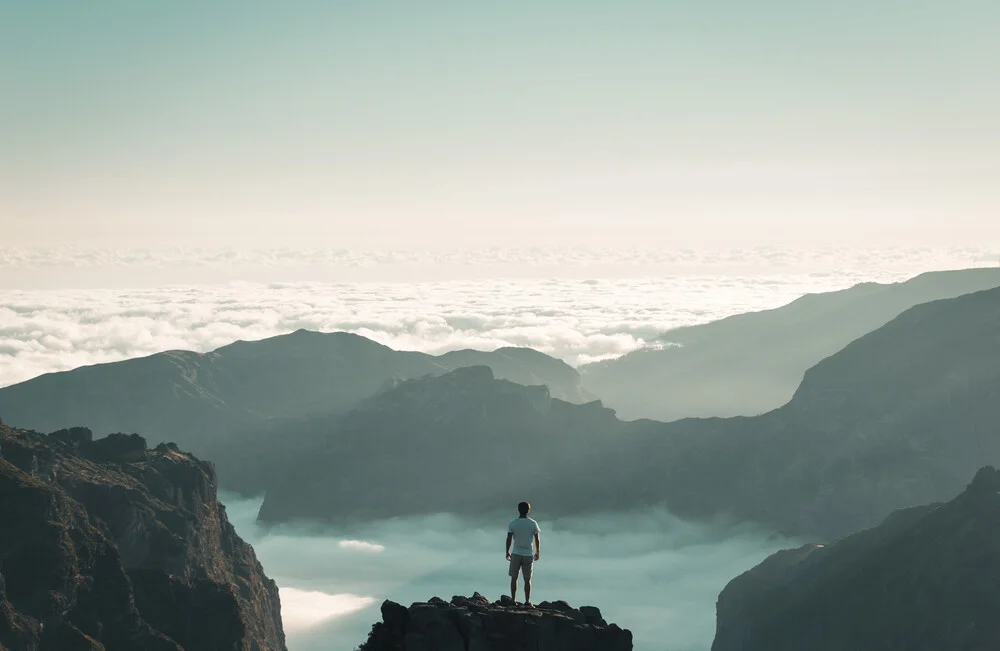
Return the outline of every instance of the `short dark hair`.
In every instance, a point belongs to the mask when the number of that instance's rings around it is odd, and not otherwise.
[[[529,512],[531,507],[528,502],[523,501],[518,504],[518,509],[520,516],[526,516]]]

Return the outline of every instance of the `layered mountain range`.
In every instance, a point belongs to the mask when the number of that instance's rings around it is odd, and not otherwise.
[[[152,441],[171,441],[202,456],[224,462],[228,446],[239,444],[232,438],[273,418],[301,417],[314,413],[332,413],[349,409],[382,388],[400,380],[440,374],[472,364],[487,364],[499,376],[518,383],[547,385],[555,396],[578,403],[594,399],[582,389],[578,372],[563,362],[528,348],[501,348],[492,352],[462,350],[434,356],[416,352],[397,351],[360,336],[341,332],[323,333],[303,330],[255,342],[240,341],[208,353],[170,351],[145,357],[48,374],[0,390],[0,417],[18,426],[45,432],[84,424],[99,435],[117,432],[138,432]]]
[[[491,353],[461,351],[438,357],[395,351],[353,335],[300,332],[259,342],[239,342],[209,354],[171,353],[46,376],[0,390],[0,413],[9,423],[40,428],[95,423],[100,430],[126,430],[181,441],[208,452],[217,463],[224,486],[248,493],[266,493],[261,520],[368,518],[440,511],[471,513],[505,508],[528,493],[555,512],[577,512],[663,505],[688,518],[722,515],[759,522],[791,533],[832,539],[873,525],[895,508],[947,498],[982,463],[1000,463],[994,425],[1000,412],[998,373],[1000,366],[1000,288],[917,305],[808,369],[789,403],[757,417],[623,421],[597,401],[574,404],[588,399],[573,368],[531,350],[505,349]],[[990,281],[994,276],[966,272],[931,274],[895,288],[862,287],[844,292],[822,312],[827,319],[852,313],[836,307],[875,290],[887,303],[907,286],[908,297]],[[800,342],[789,336],[786,353]],[[464,366],[485,360],[493,366]]]
[[[1000,268],[982,268],[922,274],[905,282],[889,284],[863,283],[845,290],[807,295],[776,309],[741,314],[709,323],[671,330],[660,336],[657,347],[639,350],[618,359],[586,365],[580,368],[585,386],[625,419],[648,418],[667,421],[688,417],[753,416],[776,408],[788,402],[799,385],[805,371],[856,339],[886,323],[914,305],[1000,286]]]
[[[0,648],[31,651],[142,649],[166,651],[281,650],[285,648],[277,586],[265,574],[252,549],[235,532],[216,496],[216,479],[213,467],[166,443],[150,450],[139,435],[117,435],[94,441],[90,430],[79,428],[46,435],[0,427]]]
[[[525,387],[496,379],[486,367],[469,367],[438,377],[408,381],[374,396],[343,416],[286,422],[268,437],[286,450],[260,512],[260,519],[377,517],[439,511],[474,513],[505,507],[527,493],[554,512],[567,513],[664,505],[684,517],[724,515],[760,522],[792,534],[836,538],[873,525],[896,508],[948,498],[983,463],[1000,462],[996,423],[1000,421],[1000,288],[917,306],[810,369],[790,403],[758,417],[623,422],[598,402],[577,406],[551,397],[543,387]],[[247,449],[277,449],[265,440]]]
[[[895,512],[877,527],[857,533],[831,545],[809,545],[775,554],[756,567],[730,582],[718,599],[717,632],[711,651],[840,651],[845,649],[935,651],[946,649],[988,650],[1000,648],[1000,592],[996,588],[1000,567],[1000,471],[985,466],[959,496],[944,504],[933,504]]]

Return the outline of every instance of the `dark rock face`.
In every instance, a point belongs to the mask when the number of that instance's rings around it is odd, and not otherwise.
[[[543,602],[533,609],[516,606],[507,597],[493,603],[477,593],[472,598],[454,596],[450,603],[434,598],[426,603],[416,603],[407,608],[390,601],[384,602],[381,609],[383,621],[374,625],[368,639],[358,651],[519,651],[523,649],[542,651],[629,651],[632,647],[632,632],[605,622],[597,608],[585,607],[577,610],[562,602]]]
[[[780,407],[792,397],[806,370],[858,338],[880,327],[913,306],[1000,286],[1000,269],[971,269],[926,273],[902,283],[888,284],[864,283],[845,290],[808,295],[777,309],[737,315],[710,323],[672,330],[661,335],[662,350],[640,350],[617,359],[581,366],[584,386],[626,419],[647,418],[668,421],[692,417],[753,416]]]
[[[80,428],[44,435],[0,426],[0,628],[0,645],[12,649],[115,649],[271,651],[285,649],[277,587],[264,573],[251,547],[237,536],[216,498],[215,468],[167,444],[148,451],[142,437],[119,435],[93,441],[90,431]]]
[[[717,607],[717,632],[712,651],[839,651],[843,649],[937,651],[944,649],[988,650],[1000,648],[1000,592],[995,588],[1000,580],[1000,470],[983,468],[964,492],[947,504],[918,507],[894,513],[879,526],[848,537],[829,546],[815,545],[780,552],[731,582],[720,595]]]

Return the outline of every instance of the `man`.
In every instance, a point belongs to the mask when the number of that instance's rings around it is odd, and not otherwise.
[[[522,502],[518,504],[519,517],[512,520],[509,525],[506,541],[506,558],[510,563],[509,568],[511,595],[512,600],[516,603],[517,583],[519,570],[524,578],[525,605],[530,608],[534,608],[530,599],[533,562],[539,560],[540,548],[540,528],[536,521],[528,517],[530,510],[530,503]],[[532,554],[532,543],[534,543],[534,551]]]

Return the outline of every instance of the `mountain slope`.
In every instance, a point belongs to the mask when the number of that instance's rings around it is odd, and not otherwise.
[[[88,649],[238,650],[285,649],[277,586],[265,576],[252,548],[237,536],[217,498],[214,468],[167,444],[148,451],[141,436],[117,435],[94,441],[89,430],[80,428],[44,435],[0,426],[0,595],[0,645],[13,649]]]
[[[98,433],[137,432],[154,441],[171,440],[206,457],[219,458],[230,441],[225,437],[272,418],[284,418],[347,410],[394,379],[441,374],[472,362],[496,366],[497,375],[519,382],[547,383],[553,393],[577,401],[586,400],[577,371],[557,360],[528,349],[502,349],[495,352],[459,351],[438,357],[416,352],[397,351],[362,337],[342,332],[328,333],[302,331],[254,342],[241,341],[204,354],[185,351],[172,351],[141,358],[44,375],[0,390],[0,416],[11,425],[45,431],[85,424]]]
[[[527,387],[495,378],[489,367],[465,367],[442,376],[407,381],[366,401],[346,415],[285,422],[248,448],[245,475],[271,477],[260,515],[262,521],[314,517],[378,517],[444,511],[468,513],[507,507],[520,501],[525,490],[553,478],[573,473],[583,464],[589,463],[600,448],[613,442],[605,435],[616,423],[612,412],[595,404],[576,406],[551,398],[545,386]]]
[[[1000,648],[1000,623],[995,616],[1000,606],[1000,593],[995,589],[1000,577],[1000,471],[990,467],[981,469],[962,494],[946,504],[921,507],[895,513],[879,526],[854,535],[830,546],[814,545],[780,552],[728,584],[719,597],[717,631],[712,651],[795,651],[806,648],[818,651],[838,651],[843,649],[937,651],[941,649],[983,650]]]
[[[485,368],[467,368],[444,376],[407,381],[370,398],[345,416],[289,421],[263,435],[246,453],[273,470],[257,469],[251,474],[270,477],[260,519],[377,517],[443,511],[474,513],[500,508],[528,496],[551,512],[571,513],[663,505],[682,516],[705,517],[721,514],[756,521],[796,534],[832,539],[875,524],[889,512],[907,505],[944,499],[958,491],[967,476],[984,463],[1000,463],[1000,440],[995,433],[1000,417],[1000,288],[918,306],[810,369],[792,400],[786,406],[757,417],[622,422],[598,403],[575,405],[550,398],[544,390],[501,382]]]
[[[597,395],[625,419],[650,418],[669,421],[687,417],[754,415],[779,407],[790,399],[806,370],[855,339],[884,325],[903,311],[918,304],[1000,286],[1000,269],[974,269],[926,273],[902,283],[888,284],[865,283],[840,291],[807,295],[777,309],[737,315],[711,323],[672,330],[662,335],[663,350],[640,350],[615,360],[587,365],[581,368],[585,388]]]

